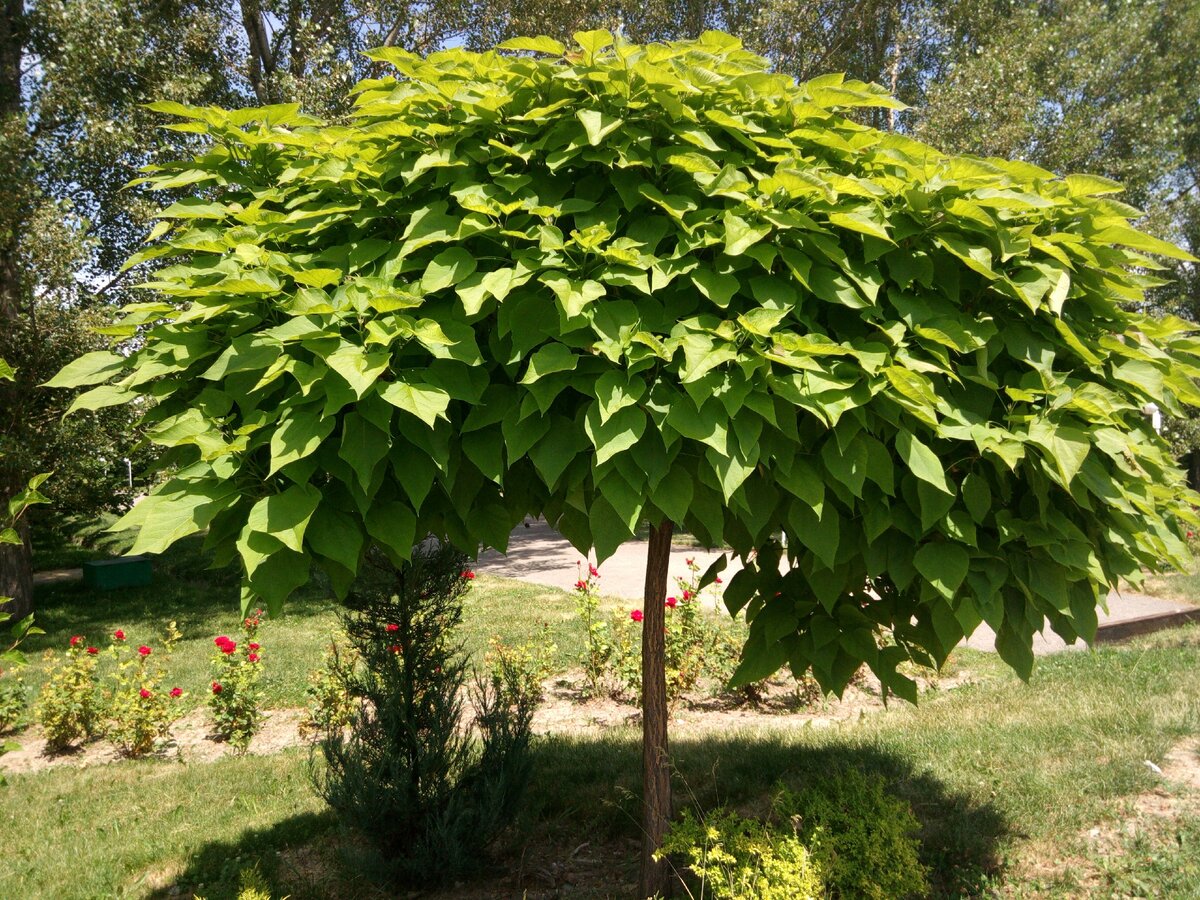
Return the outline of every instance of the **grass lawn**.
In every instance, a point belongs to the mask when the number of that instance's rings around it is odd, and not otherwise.
[[[1200,664],[1200,627],[1189,627],[1087,652],[1067,652],[1039,660],[1032,683],[1023,685],[991,655],[961,651],[945,672],[970,671],[974,683],[925,693],[919,708],[904,705],[824,728],[770,727],[673,740],[677,800],[706,809],[722,803],[761,813],[780,784],[796,787],[846,766],[880,773],[891,792],[909,801],[922,825],[923,856],[937,897],[1200,897],[1200,789],[1189,795],[1145,766],[1185,751],[1200,784]],[[309,752],[295,748],[273,755],[187,763],[150,759],[12,775],[0,792],[0,895],[25,898],[236,896],[239,871],[255,865],[273,886],[273,897],[381,897],[357,872],[342,865],[336,827],[308,785]],[[641,758],[640,733],[631,727],[539,738],[533,782],[506,851],[505,866],[529,873],[532,888],[547,888],[540,873],[579,869],[557,888],[564,897],[625,897],[636,868]],[[232,633],[238,622],[236,582],[231,573],[209,572],[193,541],[158,562],[154,587],[94,595],[73,584],[38,589],[38,619],[50,634],[30,641],[32,684],[43,667],[38,650],[64,646],[72,633],[99,642],[119,626],[140,643],[173,617],[186,634],[171,663],[178,682],[200,703],[214,634]],[[492,634],[515,644],[531,637],[533,623],[545,621],[565,669],[582,651],[572,598],[562,591],[480,576],[469,597],[463,635],[469,648],[480,652]],[[334,605],[314,586],[260,633],[268,653],[268,706],[300,705],[308,672],[336,619]],[[468,886],[453,897],[522,896],[505,881]]]
[[[65,650],[71,635],[82,635],[87,643],[106,648],[115,629],[122,628],[131,644],[145,643],[156,649],[161,645],[163,627],[173,618],[185,637],[176,645],[169,667],[172,681],[189,692],[183,701],[190,706],[202,704],[209,677],[214,637],[223,633],[236,638],[240,620],[237,573],[232,569],[211,570],[197,538],[188,538],[155,561],[155,582],[147,587],[96,593],[77,581],[42,585],[36,589],[36,621],[47,634],[30,638],[24,646],[30,662],[24,680],[36,691],[44,681],[47,664],[42,652]],[[540,636],[542,623],[548,626],[547,636],[558,648],[558,668],[567,670],[582,653],[583,633],[576,625],[573,596],[563,590],[479,575],[466,599],[462,637],[467,650],[480,659],[493,636],[514,645]],[[289,599],[280,618],[268,620],[258,636],[267,653],[264,683],[267,707],[302,706],[309,672],[319,665],[322,649],[338,624],[337,604],[316,581]],[[36,561],[43,567],[46,556],[60,562],[70,548],[55,547]],[[605,605],[612,608],[628,602],[612,600]]]
[[[900,706],[853,724],[825,729],[759,730],[674,742],[677,796],[705,808],[722,802],[760,809],[778,783],[798,785],[845,765],[881,773],[895,793],[909,800],[923,825],[923,847],[938,896],[1077,897],[1147,896],[1193,897],[1200,882],[1200,826],[1195,818],[1135,817],[1135,799],[1160,784],[1143,760],[1161,760],[1171,746],[1200,732],[1200,629],[1193,627],[1090,653],[1065,653],[1042,662],[1030,686],[1008,676],[990,675],[981,683],[931,695],[917,708]],[[152,896],[176,886],[213,898],[233,895],[239,870],[255,862],[278,890],[298,898],[371,895],[353,874],[340,869],[332,845],[334,828],[307,786],[308,754],[292,750],[276,755],[188,765],[161,761],[125,762],[83,770],[63,769],[13,777],[0,795],[0,882],[10,897]],[[538,742],[536,773],[511,851],[513,860],[589,841],[627,856],[609,860],[609,868],[633,870],[640,764],[639,735],[630,729],[583,736],[546,738]],[[1103,856],[1088,841],[1092,827],[1120,836]],[[1138,823],[1138,836],[1124,837],[1129,821]]]
[[[1140,591],[1152,596],[1200,605],[1200,570],[1191,572],[1175,572],[1148,576]]]

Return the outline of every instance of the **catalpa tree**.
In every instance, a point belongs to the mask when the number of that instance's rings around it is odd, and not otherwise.
[[[344,594],[371,542],[403,561],[415,541],[432,532],[468,552],[505,545],[524,515],[541,514],[578,548],[604,559],[644,521],[653,526],[645,612],[648,850],[662,831],[667,783],[661,665],[662,602],[671,529],[682,526],[710,546],[728,546],[744,565],[723,589],[726,604],[751,624],[736,682],[759,679],[786,665],[837,692],[865,662],[890,692],[916,697],[901,662],[937,663],[982,621],[994,628],[1001,657],[1028,676],[1033,634],[1047,624],[1067,640],[1093,638],[1105,590],[1149,567],[1184,558],[1179,523],[1195,521],[1180,477],[1142,412],[1152,402],[1171,415],[1197,402],[1200,346],[1188,324],[1138,311],[1158,256],[1186,256],[1129,225],[1137,211],[1110,197],[1119,185],[1093,176],[1058,177],[1031,164],[948,156],[906,137],[857,125],[854,109],[897,105],[880,88],[831,76],[797,85],[720,32],[689,42],[636,46],[590,31],[569,48],[548,38],[510,40],[494,52],[443,51],[424,58],[393,48],[370,54],[396,74],[360,83],[350,124],[326,125],[288,105],[241,111],[156,104],[210,144],[197,158],[150,168],[144,183],[194,193],[164,210],[149,246],[129,262],[165,262],[111,333],[131,351],[88,354],[55,378],[55,385],[97,385],[74,403],[85,410],[150,397],[144,423],[171,477],[117,526],[141,529],[134,552],[155,552],[200,529],[221,559],[242,559],[246,600],[276,608],[319,567]]]

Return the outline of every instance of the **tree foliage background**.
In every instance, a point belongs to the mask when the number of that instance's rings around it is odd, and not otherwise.
[[[6,452],[0,494],[13,494],[31,473],[53,470],[59,475],[45,486],[58,510],[89,511],[113,503],[123,472],[95,461],[128,456],[134,437],[120,412],[59,423],[71,395],[36,388],[65,359],[106,342],[89,327],[130,298],[118,267],[149,231],[148,216],[165,199],[145,189],[121,191],[143,163],[176,156],[190,135],[163,130],[141,104],[162,99],[229,106],[296,100],[316,114],[335,118],[346,111],[346,89],[375,65],[359,51],[383,44],[421,52],[451,43],[481,48],[520,34],[546,33],[561,39],[582,28],[619,27],[633,41],[688,37],[713,26],[735,33],[784,72],[804,78],[832,70],[882,84],[910,105],[908,111],[863,110],[871,125],[905,131],[949,151],[1011,156],[1063,171],[1089,171],[1125,182],[1127,201],[1146,209],[1145,228],[1196,252],[1200,240],[1200,0],[1047,3],[1034,0],[646,0],[635,5],[584,0],[434,0],[423,2],[328,0],[4,0],[0,5],[0,170],[6,202],[0,206],[0,353],[16,365],[19,381],[0,390],[0,441]],[[1175,283],[1151,295],[1157,310],[1200,316],[1200,276],[1193,265],[1178,264]],[[1189,420],[1168,423],[1181,456],[1197,446],[1199,429]],[[0,579],[9,565],[28,565],[28,552],[0,559]]]

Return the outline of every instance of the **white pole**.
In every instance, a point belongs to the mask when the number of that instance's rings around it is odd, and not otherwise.
[[[132,467],[131,460],[127,458],[123,459],[127,467],[128,485],[132,490],[133,486]]]

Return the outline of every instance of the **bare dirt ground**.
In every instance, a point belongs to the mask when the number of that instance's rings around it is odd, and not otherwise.
[[[66,765],[79,767],[109,764],[123,758],[119,749],[108,741],[100,740],[60,753],[49,753],[40,727],[34,726],[13,737],[21,749],[0,756],[0,772],[12,774],[37,772]],[[233,749],[213,736],[206,710],[200,709],[189,713],[173,723],[169,738],[149,758],[179,760],[185,762],[209,762],[234,753]],[[267,710],[262,728],[251,742],[248,752],[255,755],[268,755],[302,743],[298,729],[304,710],[297,709]]]
[[[791,679],[777,678],[766,683],[754,703],[739,695],[696,692],[673,706],[670,726],[672,735],[680,737],[758,728],[821,728],[855,721],[885,709],[877,681],[867,674],[849,687],[842,698],[823,698]],[[629,698],[587,697],[580,673],[570,673],[545,682],[545,697],[533,720],[536,734],[593,734],[621,727],[640,727],[640,711]],[[48,752],[41,727],[33,726],[12,737],[21,749],[0,756],[0,772],[11,774],[34,773],[62,766],[80,767],[109,764],[123,759],[119,748],[102,739],[57,754]],[[236,752],[212,733],[207,711],[198,708],[173,723],[169,737],[149,758],[209,763]],[[262,728],[252,741],[248,753],[264,756],[309,743],[301,734],[303,708],[267,710]],[[938,690],[952,689],[970,680],[968,672],[938,680]]]

